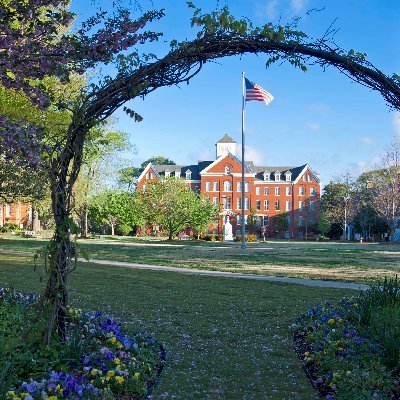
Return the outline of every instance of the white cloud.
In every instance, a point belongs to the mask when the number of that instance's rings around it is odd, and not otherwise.
[[[369,145],[373,143],[373,142],[372,138],[368,137],[359,137],[360,142],[364,144]]]
[[[253,161],[255,165],[263,165],[264,163],[264,155],[261,151],[248,146],[245,146],[245,160],[248,161]]]
[[[278,4],[278,0],[271,0],[267,1],[261,2],[260,1],[255,4],[256,8],[255,12],[257,17],[264,21],[267,19],[272,20],[276,18],[278,14],[278,9],[277,11]]]
[[[291,0],[290,3],[291,11],[295,14],[302,13],[307,6],[308,0]]]
[[[394,113],[393,119],[392,124],[393,122],[394,135],[395,139],[396,139],[400,140],[400,111],[399,113],[398,111]]]
[[[308,122],[307,125],[310,129],[314,131],[318,131],[320,129],[320,125],[318,123],[312,122]]]

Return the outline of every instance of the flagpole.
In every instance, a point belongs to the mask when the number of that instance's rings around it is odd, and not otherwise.
[[[245,148],[244,125],[244,121],[245,113],[244,115],[245,103],[245,74],[246,73],[242,72],[242,175],[241,194],[242,198],[241,202],[242,210],[242,221],[241,228],[242,238],[241,249],[246,250],[245,233]]]

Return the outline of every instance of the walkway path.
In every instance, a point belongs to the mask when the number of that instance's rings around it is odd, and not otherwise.
[[[362,290],[366,290],[370,287],[364,284],[336,281],[300,278],[265,276],[252,274],[234,273],[230,272],[203,270],[198,269],[180,268],[168,266],[160,266],[116,261],[106,260],[90,259],[90,263],[116,266],[134,269],[139,269],[159,271],[164,271],[195,275],[200,275],[218,277],[222,277],[246,279],[275,282],[280,282],[285,283],[296,284],[313,287],[321,287],[343,289]],[[11,250],[4,250],[0,249],[0,254],[10,254],[31,256],[34,254],[30,252]],[[79,257],[78,261],[83,262],[88,262],[84,259]]]

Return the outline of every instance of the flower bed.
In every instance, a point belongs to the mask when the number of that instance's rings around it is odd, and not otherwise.
[[[165,361],[165,355],[162,349],[153,338],[143,333],[128,336],[122,329],[121,325],[109,316],[104,316],[99,312],[85,312],[75,309],[69,309],[67,329],[68,334],[66,343],[62,345],[56,341],[50,346],[43,346],[38,339],[32,334],[26,342],[20,341],[26,307],[35,300],[34,296],[29,296],[6,289],[0,289],[0,341],[2,345],[0,351],[0,388],[0,398],[15,400],[31,400],[42,399],[55,400],[59,398],[74,399],[138,399],[146,396],[159,377]]]
[[[400,288],[397,278],[374,286],[366,292],[361,293],[356,297],[342,299],[338,305],[327,303],[313,307],[293,325],[295,332],[294,337],[296,350],[314,386],[323,398],[331,400],[385,399],[400,400]]]

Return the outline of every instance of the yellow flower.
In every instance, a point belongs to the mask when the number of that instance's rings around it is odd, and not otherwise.
[[[93,375],[94,376],[98,374],[98,370],[97,369],[93,369],[92,371],[91,369],[91,375]]]
[[[115,379],[119,384],[122,384],[124,382],[124,378],[121,376],[116,376]]]
[[[49,395],[48,400],[57,400],[57,396],[50,396]]]
[[[107,377],[111,377],[115,375],[115,371],[108,371],[107,373]]]
[[[328,324],[332,325],[333,323],[334,325],[335,320],[332,318],[328,320]]]
[[[118,364],[119,366],[120,362],[119,358],[114,358],[114,362],[117,366]]]
[[[138,372],[136,372],[133,377],[135,381],[136,380],[139,380],[140,376],[140,373]]]
[[[307,350],[304,354],[305,356],[309,356],[310,354],[309,350],[308,352]]]
[[[110,344],[111,343],[115,343],[117,339],[114,337],[113,337],[109,339]]]

